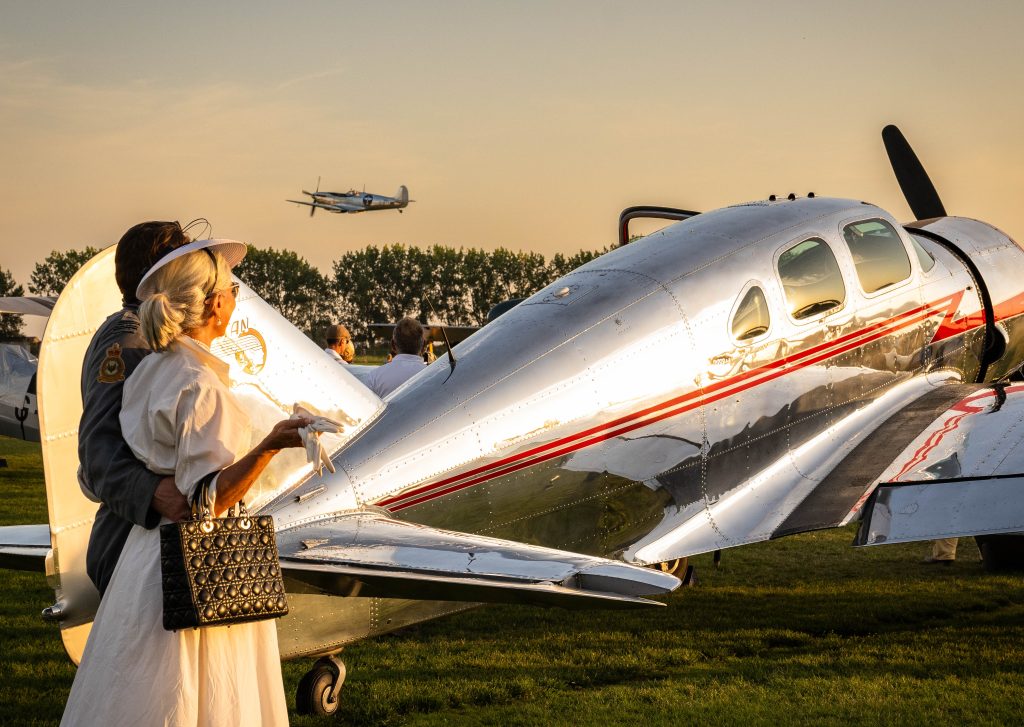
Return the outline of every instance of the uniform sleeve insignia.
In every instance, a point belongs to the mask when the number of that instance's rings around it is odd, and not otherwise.
[[[100,366],[97,380],[101,383],[116,383],[125,380],[125,364],[122,356],[120,344],[115,344],[107,349],[106,356]]]

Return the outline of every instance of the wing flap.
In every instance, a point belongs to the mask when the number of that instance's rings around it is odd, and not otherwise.
[[[1024,474],[983,478],[879,485],[865,507],[865,515],[854,544],[860,546],[913,542],[947,538],[1020,532],[1024,530]]]
[[[365,512],[320,520],[277,533],[283,571],[291,583],[329,594],[476,602],[518,603],[573,608],[627,608],[662,605],[641,596],[667,593],[679,586],[679,580],[666,574],[612,560],[476,535],[446,531],[397,520],[375,513]]]

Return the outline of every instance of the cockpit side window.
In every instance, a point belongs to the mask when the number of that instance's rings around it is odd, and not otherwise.
[[[911,233],[911,241],[916,254],[918,258],[923,272],[927,273],[935,266],[935,258],[931,252],[925,249],[915,236]]]
[[[738,341],[746,341],[754,339],[767,332],[770,324],[770,316],[767,302],[761,287],[753,286],[746,292],[734,313],[731,326],[732,336]]]
[[[778,268],[790,313],[795,320],[805,319],[838,307],[844,303],[846,295],[841,270],[835,257],[828,245],[822,239],[810,238],[788,249],[779,257]]]
[[[911,275],[911,264],[906,250],[896,231],[885,221],[878,219],[872,219],[853,223],[843,227],[843,235],[850,249],[863,291],[869,294],[905,280]]]

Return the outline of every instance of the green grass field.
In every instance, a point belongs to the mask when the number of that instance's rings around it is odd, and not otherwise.
[[[855,550],[849,547],[853,529],[803,535],[725,552],[721,569],[712,569],[710,557],[695,558],[700,584],[671,595],[667,608],[641,612],[579,612],[507,607],[483,608],[355,645],[343,654],[349,672],[338,717],[325,720],[293,716],[293,724],[425,725],[448,724],[811,724],[1015,724],[1024,720],[1024,578],[986,573],[981,569],[973,542],[961,541],[961,559],[951,568],[921,566],[924,545]],[[57,724],[75,672],[63,652],[56,627],[42,622],[38,612],[53,601],[42,574],[0,572],[0,725]],[[38,446],[0,438],[2,508],[0,525],[45,521],[46,512]],[[284,664],[285,685],[291,705],[295,686],[311,661]]]

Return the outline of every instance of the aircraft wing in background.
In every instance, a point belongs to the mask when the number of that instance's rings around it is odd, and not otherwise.
[[[51,313],[57,298],[49,296],[11,296],[9,297],[0,297],[0,313],[24,315],[32,315],[48,317]]]
[[[51,547],[49,526],[45,524],[35,524],[33,525],[20,525],[0,527],[0,568],[44,572],[46,556]]]

